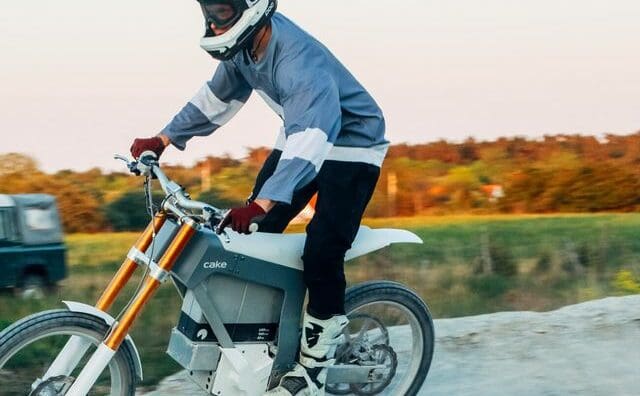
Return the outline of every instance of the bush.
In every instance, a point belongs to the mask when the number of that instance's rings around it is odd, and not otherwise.
[[[482,275],[469,278],[468,283],[469,288],[475,293],[485,298],[495,298],[500,296],[508,290],[510,286],[508,279],[500,275],[490,274],[488,275]]]
[[[629,270],[622,270],[617,273],[613,282],[614,286],[618,292],[625,293],[635,294],[640,293],[640,281],[635,278],[633,273]]]
[[[144,229],[149,223],[151,219],[146,207],[146,199],[143,191],[133,191],[126,193],[116,200],[107,205],[104,210],[105,216],[115,231],[134,231]],[[164,197],[164,194],[153,194],[153,203],[158,206]]]
[[[493,272],[498,275],[509,277],[517,275],[518,271],[518,267],[516,261],[513,256],[511,252],[505,247],[500,245],[494,244],[490,244],[489,250],[492,262],[493,268]]]
[[[548,251],[543,251],[539,257],[536,263],[535,270],[535,272],[539,273],[543,273],[547,272],[551,268],[552,260],[552,256],[550,252]]]
[[[592,250],[586,241],[577,248],[578,261],[580,265],[586,268],[590,266],[591,265],[594,254],[593,255]]]
[[[216,190],[212,189],[201,193],[197,198],[197,200],[207,203],[211,205],[220,209],[225,209],[234,207],[242,205],[243,203],[236,200],[230,199],[223,197],[221,193]]]

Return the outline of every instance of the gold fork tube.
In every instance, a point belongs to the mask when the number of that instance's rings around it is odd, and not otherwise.
[[[121,320],[114,326],[113,330],[107,337],[104,342],[111,350],[116,350],[124,339],[133,323],[140,313],[142,309],[153,295],[161,283],[151,276],[147,276],[145,280],[142,288],[133,300],[130,306],[124,313]],[[158,267],[167,272],[171,270],[177,259],[195,232],[198,225],[191,221],[184,223],[158,263]]]
[[[132,259],[126,258],[116,274],[100,297],[96,304],[96,308],[104,312],[110,308],[122,289],[126,285],[138,266]],[[134,247],[141,252],[145,252],[151,243],[155,231],[160,230],[166,219],[166,214],[160,211],[149,224],[143,233],[135,243]]]

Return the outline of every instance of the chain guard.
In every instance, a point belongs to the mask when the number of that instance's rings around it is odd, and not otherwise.
[[[381,334],[375,339],[376,343],[372,345],[366,331],[364,333],[361,329],[355,337],[351,337],[347,328],[344,335],[346,342],[339,347],[336,353],[336,364],[355,364],[363,366],[367,366],[385,364],[389,367],[389,371],[380,381],[363,384],[326,384],[327,392],[336,395],[346,395],[354,393],[358,395],[374,395],[383,391],[391,382],[395,375],[398,362],[396,353],[389,345],[389,336],[388,331],[382,322],[375,317],[361,313],[348,316],[351,321],[359,319],[373,326],[367,329],[369,331],[377,328]]]
[[[396,373],[398,362],[397,355],[391,346],[380,344],[373,346],[373,353],[376,357],[374,364],[386,364],[389,368],[389,372],[383,377],[381,381],[363,384],[350,384],[349,388],[354,393],[358,395],[375,395],[381,392],[390,384]]]

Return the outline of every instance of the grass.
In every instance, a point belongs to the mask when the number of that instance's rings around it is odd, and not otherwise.
[[[424,244],[395,245],[376,253],[348,262],[345,266],[348,280],[352,283],[373,279],[390,279],[402,282],[417,291],[427,303],[436,318],[452,317],[508,310],[547,310],[570,304],[611,295],[635,293],[640,289],[640,242],[636,237],[640,224],[640,214],[599,214],[594,215],[510,216],[461,216],[371,219],[365,220],[365,224],[374,227],[392,227],[409,229],[423,239]],[[19,301],[9,293],[0,294],[0,329],[30,313],[61,306],[62,299],[94,304],[139,233],[111,233],[107,234],[76,234],[67,236],[69,275],[54,294],[38,301]],[[181,301],[170,282],[161,287],[142,313],[131,334],[142,354],[146,385],[151,385],[180,368],[165,353],[171,327],[175,326],[180,310]],[[494,252],[507,252],[517,271],[500,273],[499,256]],[[111,312],[115,315],[135,288],[138,274]],[[486,253],[493,254],[491,266],[487,266]],[[300,231],[302,226],[294,226],[292,232]]]
[[[546,310],[608,295],[629,293],[629,281],[620,283],[618,274],[622,271],[633,283],[640,273],[640,240],[635,236],[640,228],[640,214],[605,214],[579,215],[525,215],[457,216],[375,219],[364,220],[368,226],[407,228],[423,239],[424,245],[396,245],[382,253],[361,258],[347,265],[352,280],[385,277],[403,281],[416,290],[429,304],[436,317],[451,317],[507,310]],[[482,265],[484,252],[495,249],[508,252],[515,262],[517,272],[514,276],[496,277],[492,274],[478,273]]]
[[[104,265],[106,263],[119,263],[125,256],[129,247],[133,245],[140,234],[136,232],[118,232],[120,233],[78,234],[71,234],[64,239],[68,249],[68,254],[67,259],[70,267],[92,267]]]

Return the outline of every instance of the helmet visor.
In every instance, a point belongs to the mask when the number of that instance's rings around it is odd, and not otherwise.
[[[207,25],[213,24],[217,28],[224,28],[232,26],[242,15],[243,10],[239,10],[233,2],[221,0],[222,1],[204,1],[201,3],[203,12],[207,23]]]

